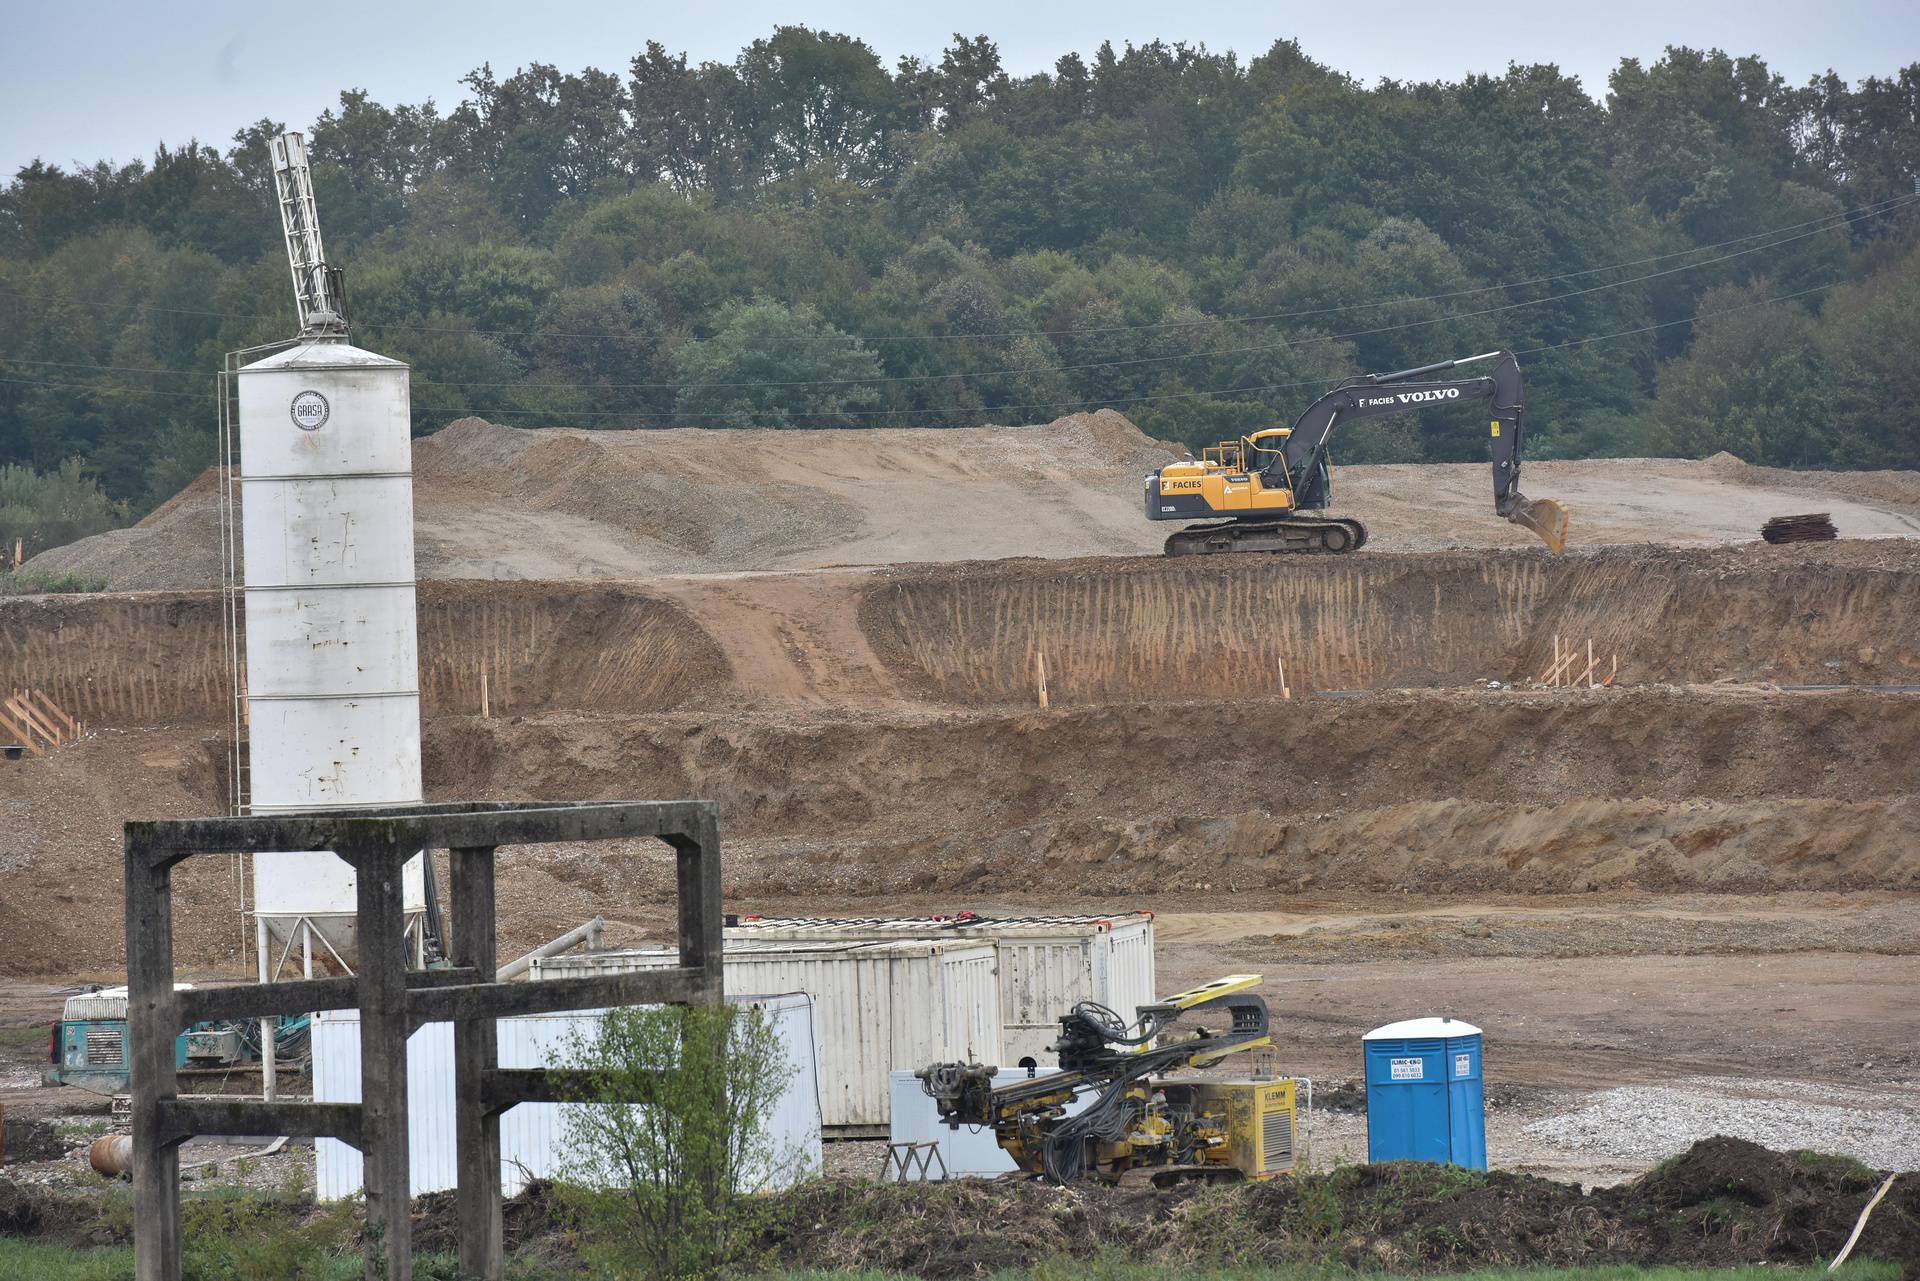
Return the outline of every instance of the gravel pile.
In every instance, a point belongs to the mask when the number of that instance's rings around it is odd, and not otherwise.
[[[1709,1077],[1684,1079],[1669,1087],[1630,1086],[1597,1092],[1580,1109],[1526,1125],[1524,1135],[1565,1148],[1652,1163],[1680,1153],[1697,1141],[1718,1135],[1747,1139],[1777,1150],[1806,1149],[1849,1156],[1879,1170],[1920,1169],[1920,1094],[1910,1090],[1878,1091],[1775,1080]]]

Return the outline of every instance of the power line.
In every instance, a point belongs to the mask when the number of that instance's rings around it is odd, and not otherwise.
[[[110,386],[96,383],[75,383],[28,379],[0,378],[0,384],[74,389],[103,394],[120,394],[146,396],[165,396],[203,400],[206,394],[199,392],[184,392]]]
[[[1830,228],[1822,227],[1707,259],[1535,299],[1504,303],[1481,309],[1339,333],[1204,351],[1063,364],[942,373],[826,379],[752,380],[677,383],[655,382],[621,383],[415,380],[418,385],[460,389],[573,390],[602,392],[632,390],[672,391],[823,387],[876,386],[1124,368],[1305,348],[1356,338],[1434,326],[1543,305],[1611,290],[1713,265],[1817,235]],[[212,378],[210,373],[75,363],[21,360],[14,363]]]
[[[798,416],[831,418],[868,417],[906,414],[963,413],[981,415],[1009,410],[1066,409],[1135,404],[1185,399],[1246,396],[1305,387],[1321,387],[1349,376],[1338,370],[1312,380],[1148,394],[1137,396],[1057,402],[1033,402],[970,408],[915,410],[884,409],[876,410],[822,411]],[[1803,297],[1828,290],[1845,281],[1834,280],[1818,286],[1662,322],[1518,350],[1516,356],[1550,353],[1573,347],[1601,343]],[[541,410],[495,407],[469,412],[468,416],[551,415],[557,412],[573,417],[652,417],[676,423],[691,418],[732,418],[730,411],[707,411],[667,414],[646,410]],[[0,384],[58,387],[114,394],[159,395],[199,399],[203,393],[157,391],[38,380],[0,378]]]
[[[1308,387],[1325,387],[1352,375],[1337,371],[1312,380],[1061,402],[1034,402],[970,408],[912,410],[883,409],[874,410],[825,411],[795,416],[832,418],[869,417],[905,414],[989,414],[1010,410],[1079,409],[1197,398],[1230,398]],[[1760,306],[1801,298],[1835,287],[1844,280],[1832,280],[1823,285],[1644,326],[1515,351],[1516,356],[1549,353],[1576,346],[1595,344],[1704,320]],[[565,414],[575,417],[655,417],[672,423],[691,418],[733,417],[726,411],[664,414],[650,410],[614,411],[535,410],[503,407],[471,411],[470,416],[485,417]]]
[[[864,343],[996,339],[1027,337],[1070,337],[1101,333],[1132,332],[1274,322],[1374,308],[1439,301],[1642,266],[1813,227],[1814,231],[1753,247],[1752,252],[1842,227],[1858,219],[1881,215],[1920,202],[1920,193],[1911,193],[1844,211],[1669,253],[1578,270],[1425,295],[1404,296],[1297,311],[1091,327],[1068,330],[1027,330],[972,333],[916,333],[849,335]],[[399,332],[496,337],[549,338],[574,340],[649,341],[672,336],[672,331],[635,334],[604,331],[523,330],[413,325],[395,321],[362,320],[360,326]],[[208,309],[176,308],[133,302],[108,302],[0,289],[0,295],[96,308],[125,308],[158,313],[230,320],[286,321],[280,314],[223,312]],[[1687,270],[1741,255],[1732,254],[1670,270]]]

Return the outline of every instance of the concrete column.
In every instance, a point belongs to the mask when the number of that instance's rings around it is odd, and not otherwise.
[[[173,986],[170,865],[139,862],[130,855],[127,861],[125,909],[129,983],[128,1024],[134,1162],[133,1189],[135,1220],[141,1229],[135,1236],[136,1281],[180,1281],[179,1138],[162,1130],[162,1106],[178,1096],[174,1045],[180,1030]]]
[[[486,1075],[498,1068],[498,1024],[491,1014],[477,1014],[454,1021],[457,1170],[456,1204],[461,1275],[469,1281],[501,1281],[503,1262],[500,1114],[488,1108],[484,1093]],[[451,906],[451,958],[455,965],[473,967],[475,984],[495,981],[497,964],[495,848],[483,846],[450,850]]]
[[[362,1111],[367,1228],[366,1281],[412,1281],[407,1078],[407,1041],[410,1028],[407,1008],[405,926],[401,879],[404,856],[393,842],[373,842],[336,851],[356,868],[360,972],[358,987],[361,1015]]]

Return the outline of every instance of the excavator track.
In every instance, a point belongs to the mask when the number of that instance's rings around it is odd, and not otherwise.
[[[1232,521],[1220,524],[1188,527],[1169,536],[1164,545],[1164,555],[1173,556],[1239,552],[1342,554],[1362,548],[1368,539],[1365,526],[1355,519],[1296,517],[1272,522]]]

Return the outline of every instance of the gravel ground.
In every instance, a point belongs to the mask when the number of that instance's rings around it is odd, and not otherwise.
[[[1652,1164],[1680,1152],[1698,1139],[1719,1135],[1744,1138],[1778,1150],[1811,1149],[1850,1156],[1878,1170],[1920,1169],[1920,1092],[1910,1088],[1880,1091],[1775,1080],[1698,1076],[1667,1086],[1628,1086],[1597,1092],[1572,1110],[1533,1121],[1520,1132],[1526,1138],[1570,1150],[1594,1153],[1637,1164]]]

